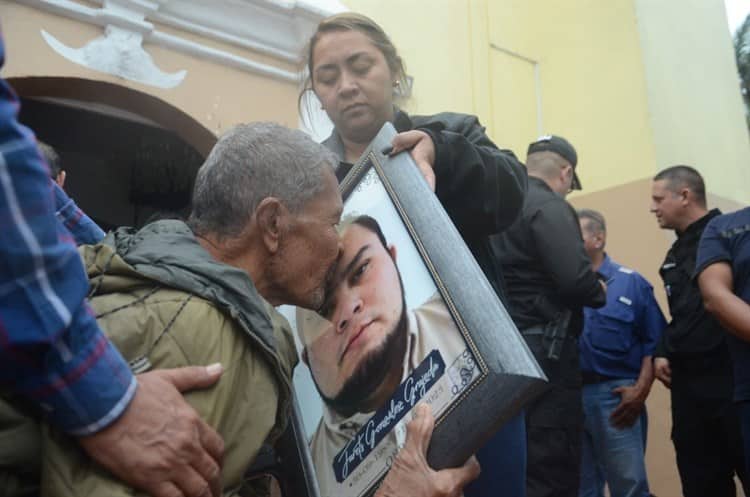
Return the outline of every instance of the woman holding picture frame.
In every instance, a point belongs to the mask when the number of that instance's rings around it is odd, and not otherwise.
[[[476,116],[454,113],[443,113],[431,116],[410,116],[395,105],[409,92],[404,64],[386,33],[372,20],[359,14],[342,13],[323,20],[310,40],[306,61],[309,75],[300,96],[301,103],[306,92],[312,91],[320,101],[323,109],[334,124],[334,130],[324,144],[340,157],[337,178],[342,180],[386,122],[391,122],[400,133],[393,139],[391,155],[408,150],[428,184],[435,193],[487,277],[503,301],[503,278],[489,251],[489,236],[500,232],[514,221],[521,209],[527,185],[525,168],[510,151],[500,149],[488,138]],[[477,454],[482,470],[480,478],[464,489],[467,497],[476,495],[525,496],[526,443],[523,416],[519,415],[504,426]]]

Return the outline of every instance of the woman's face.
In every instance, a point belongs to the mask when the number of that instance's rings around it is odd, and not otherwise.
[[[358,143],[365,143],[371,141],[385,122],[393,119],[393,86],[394,78],[383,54],[366,35],[358,31],[335,31],[321,35],[314,47],[312,58],[312,88],[322,103],[323,108],[338,130],[345,138]]]

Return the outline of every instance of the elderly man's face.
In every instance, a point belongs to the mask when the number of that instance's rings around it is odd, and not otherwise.
[[[326,320],[320,319],[315,330],[305,325],[305,344],[308,363],[319,391],[334,407],[338,401],[349,405],[356,404],[356,399],[366,398],[380,383],[388,371],[388,364],[397,366],[402,363],[406,340],[406,321],[403,291],[395,259],[395,247],[385,248],[376,233],[358,224],[351,224],[342,235],[342,252],[333,280],[333,288],[321,313]]]
[[[287,303],[311,309],[318,309],[324,301],[327,278],[334,265],[339,254],[339,236],[335,226],[339,223],[343,208],[336,178],[332,171],[325,170],[324,189],[310,200],[298,215],[293,215],[288,232],[280,243],[279,254],[272,268],[274,283],[285,290]]]

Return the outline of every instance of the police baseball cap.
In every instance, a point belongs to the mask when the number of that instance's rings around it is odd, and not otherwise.
[[[577,164],[577,154],[574,148],[565,138],[554,135],[542,135],[528,146],[527,155],[538,152],[549,151],[556,153],[569,162],[573,169],[573,179],[571,187],[576,190],[581,190],[581,183],[575,171]]]

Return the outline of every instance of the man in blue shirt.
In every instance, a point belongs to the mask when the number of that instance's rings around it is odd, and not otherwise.
[[[750,207],[735,212],[719,216],[711,220],[703,233],[699,245],[695,272],[706,309],[713,314],[731,335],[729,341],[734,373],[734,400],[738,405],[744,446],[746,474],[749,470],[750,452]]]
[[[649,497],[649,491],[644,459],[647,430],[645,402],[654,379],[652,355],[666,321],[654,298],[653,289],[649,282],[636,272],[612,261],[605,251],[606,239],[606,224],[603,216],[594,210],[582,210],[578,213],[586,251],[592,262],[593,269],[605,278],[607,285],[607,304],[599,309],[584,308],[585,322],[579,345],[583,385],[584,425],[581,474],[580,497],[603,497],[606,482],[612,497]]]

